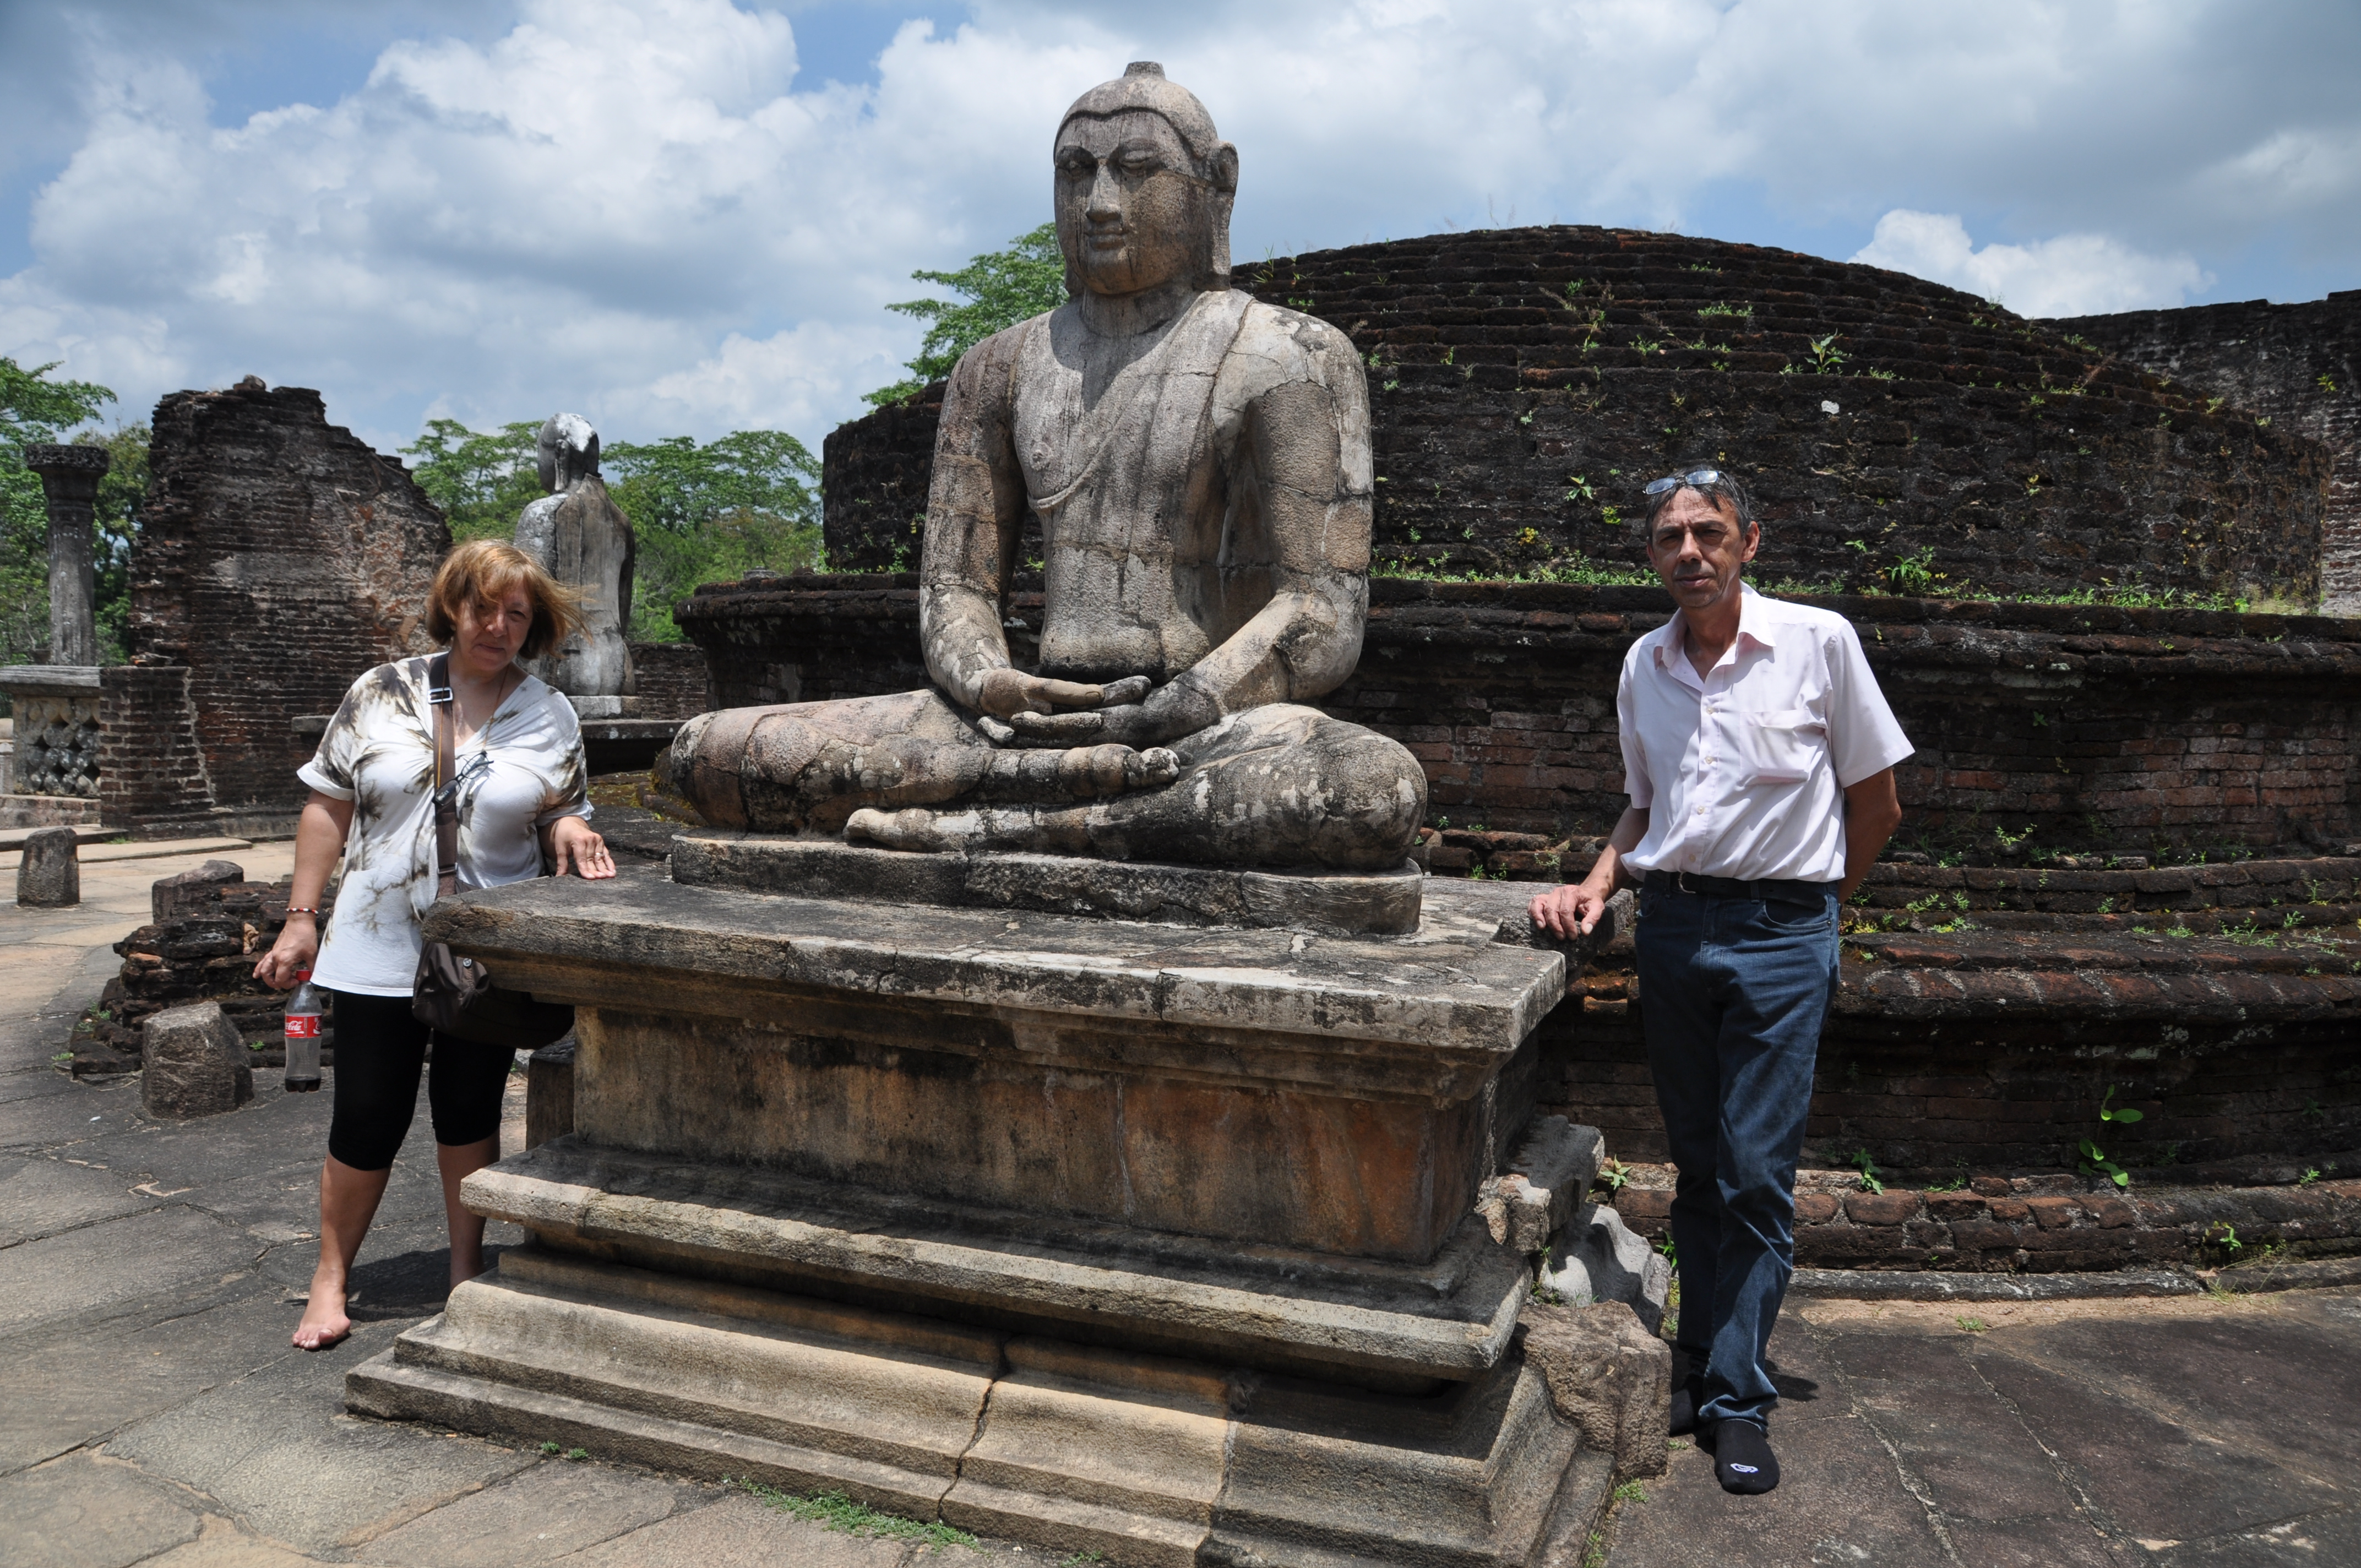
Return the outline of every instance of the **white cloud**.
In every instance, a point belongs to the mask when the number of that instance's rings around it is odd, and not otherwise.
[[[2175,306],[2213,280],[2189,255],[2151,257],[2101,235],[2065,235],[2020,246],[1993,243],[1976,250],[1960,217],[1895,209],[1879,219],[1871,243],[1850,258],[1853,261],[1908,273],[1993,300],[2025,317],[2070,316]]]
[[[805,81],[796,36],[811,16],[710,0],[522,0],[515,26],[384,47],[359,87],[215,126],[186,40],[142,41],[152,0],[79,0],[78,124],[71,158],[33,205],[34,265],[0,282],[0,351],[116,386],[134,417],[159,392],[254,374],[324,389],[333,415],[384,447],[408,441],[429,409],[481,424],[579,409],[622,440],[767,423],[817,441],[915,348],[919,327],[880,308],[917,292],[911,269],[954,266],[1048,215],[1048,142],[1063,104],[1134,58],[1155,58],[1203,97],[1244,162],[1235,246],[1240,258],[1508,221],[1630,223],[1739,238],[1832,232],[1845,249],[1883,213],[1863,258],[2000,296],[2026,313],[2177,302],[2207,282],[2198,261],[2250,243],[2261,216],[2327,256],[2361,253],[2361,105],[2341,85],[2361,24],[2323,8],[2306,35],[2226,0],[2086,8],[2030,0],[1897,7],[1870,0],[1210,0],[1191,7],[1072,0],[972,0],[960,27],[905,24],[862,86]],[[2052,239],[1975,248],[1955,211]],[[0,49],[0,101],[34,67]]]

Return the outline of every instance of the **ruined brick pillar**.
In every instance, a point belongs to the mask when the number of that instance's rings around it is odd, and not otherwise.
[[[319,393],[247,379],[226,390],[170,393],[156,406],[141,539],[131,560],[130,669],[108,672],[102,768],[107,820],[146,836],[290,827],[307,793],[294,773],[313,746],[291,721],[334,711],[353,679],[381,662],[430,651],[422,623],[427,588],[450,540],[445,518],[401,466],[327,421]]]

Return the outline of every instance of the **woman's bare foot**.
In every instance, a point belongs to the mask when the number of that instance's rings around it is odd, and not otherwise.
[[[293,1346],[309,1351],[326,1349],[348,1336],[352,1326],[346,1309],[346,1296],[342,1285],[331,1285],[315,1276],[302,1318],[291,1337]]]

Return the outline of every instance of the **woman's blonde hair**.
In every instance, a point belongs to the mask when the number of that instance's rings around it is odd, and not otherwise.
[[[533,557],[511,543],[482,538],[455,546],[439,566],[429,595],[424,623],[431,637],[446,647],[456,636],[460,608],[469,599],[483,607],[499,607],[511,591],[522,587],[533,607],[533,620],[521,652],[523,658],[538,657],[576,632],[583,625],[580,594],[557,583]]]

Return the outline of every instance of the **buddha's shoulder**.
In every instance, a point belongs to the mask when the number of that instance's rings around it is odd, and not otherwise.
[[[1057,311],[1052,310],[1021,321],[977,341],[963,353],[951,373],[951,382],[969,397],[994,390],[1005,393],[1012,370],[1032,334],[1047,329]]]
[[[1347,334],[1331,323],[1301,312],[1258,300],[1246,302],[1230,360],[1233,367],[1252,367],[1253,379],[1272,384],[1303,380],[1329,381],[1346,365],[1358,370],[1358,355]]]
[[[1324,320],[1298,311],[1248,297],[1240,330],[1240,341],[1260,346],[1285,344],[1302,356],[1323,357],[1333,353],[1355,354],[1348,335]]]

